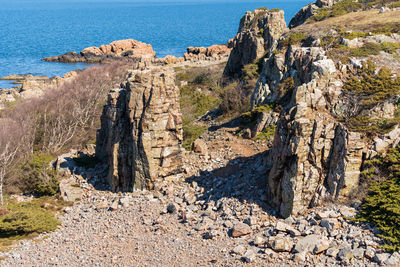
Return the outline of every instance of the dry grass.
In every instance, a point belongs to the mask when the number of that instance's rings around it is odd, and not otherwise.
[[[290,32],[302,32],[307,34],[311,34],[315,35],[325,33],[331,29],[340,28],[344,30],[363,31],[368,31],[376,28],[380,26],[384,26],[390,23],[396,22],[400,22],[400,10],[396,10],[387,12],[380,14],[378,9],[372,9],[367,11],[355,12],[349,13],[344,15],[327,19],[323,21],[317,22],[310,22],[295,28]]]

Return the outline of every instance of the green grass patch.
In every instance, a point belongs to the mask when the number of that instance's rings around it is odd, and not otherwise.
[[[299,32],[295,33],[290,33],[288,37],[287,37],[279,43],[283,46],[289,47],[287,46],[291,45],[296,45],[301,44],[306,40],[307,36],[306,34]]]
[[[380,44],[371,42],[366,42],[362,47],[351,49],[350,56],[359,57],[366,57],[372,55],[378,55],[381,50],[382,52],[382,48]]]
[[[268,127],[264,130],[264,131],[257,135],[254,139],[257,140],[270,140],[274,137],[276,130],[276,125],[272,125]]]
[[[331,7],[320,8],[314,16],[310,17],[311,22],[312,21],[321,21],[331,17],[335,17],[343,15],[352,12],[356,11],[362,8],[364,6],[360,3],[352,0],[342,0],[336,4]]]
[[[393,3],[388,6],[388,7],[393,9],[394,8],[400,8],[400,1],[397,1]]]
[[[7,102],[5,103],[7,107],[7,108],[11,108],[18,104],[18,101],[10,101],[12,102]]]
[[[370,26],[370,31],[376,34],[385,34],[389,35],[393,33],[400,33],[400,22],[390,22],[383,24],[374,26]]]
[[[349,63],[351,57],[366,57],[375,55],[379,55],[380,52],[383,51],[387,53],[393,54],[400,48],[400,44],[391,42],[376,43],[372,42],[367,42],[361,47],[356,48],[352,48],[342,45],[338,44],[337,39],[332,39],[330,44],[326,38],[323,44],[325,48],[330,48],[326,54],[332,59],[339,60],[343,63]]]
[[[396,52],[400,47],[400,44],[399,43],[387,42],[382,42],[381,45],[382,50],[388,53],[392,54]]]
[[[368,33],[364,32],[348,32],[350,33],[345,33],[343,37],[347,39],[352,40],[356,38],[363,38],[368,36]]]
[[[241,117],[246,118],[250,118],[250,119],[255,117],[260,113],[273,111],[275,107],[275,104],[266,104],[264,105],[263,105],[253,108],[251,111],[247,112],[241,114]]]

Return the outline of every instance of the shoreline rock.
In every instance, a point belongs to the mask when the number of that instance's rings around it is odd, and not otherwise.
[[[96,63],[100,63],[109,60],[122,59],[120,58],[131,59],[150,59],[155,58],[156,54],[153,49],[151,45],[131,39],[124,40],[118,40],[111,43],[107,45],[102,45],[99,47],[89,47],[84,49],[78,53],[74,51],[65,53],[65,54],[58,56],[47,57],[41,60],[51,62],[74,63],[79,62]]]
[[[230,40],[227,44],[215,45],[208,47],[188,47],[186,52],[183,57],[177,57],[172,55],[168,55],[163,58],[157,58],[156,54],[151,45],[131,39],[127,39],[125,40],[118,40],[106,45],[102,45],[98,47],[89,47],[84,49],[78,53],[74,51],[68,52],[59,56],[53,56],[42,59],[44,61],[52,62],[71,63],[83,62],[88,63],[106,63],[114,61],[145,61],[157,65],[159,64],[164,65],[174,64],[186,61],[195,62],[205,60],[223,60],[228,58],[232,48],[232,41]]]

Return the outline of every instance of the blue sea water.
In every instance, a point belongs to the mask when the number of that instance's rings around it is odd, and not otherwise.
[[[107,44],[115,40],[131,38],[151,44],[159,57],[169,54],[179,56],[183,55],[187,46],[206,46],[225,43],[236,34],[240,19],[247,10],[253,10],[258,7],[279,8],[284,10],[287,23],[299,9],[311,0],[299,0],[233,1],[215,0],[183,0],[176,2],[169,0],[150,1],[140,0],[122,0],[118,1],[108,0],[97,1],[93,0],[0,0],[0,77],[12,74],[28,74],[54,76],[63,74],[74,69],[87,67],[85,64],[72,64],[41,62],[44,57],[59,55],[69,51],[79,51],[86,47]],[[0,81],[0,88],[10,87],[10,82]]]

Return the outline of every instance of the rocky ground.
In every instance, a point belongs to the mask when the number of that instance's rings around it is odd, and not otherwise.
[[[274,217],[274,212],[266,203],[265,193],[257,179],[262,155],[268,148],[267,142],[239,138],[233,134],[238,128],[220,127],[213,126],[196,144],[196,153],[186,151],[184,172],[167,178],[156,186],[156,190],[130,193],[110,193],[99,183],[97,174],[102,168],[85,170],[72,166],[67,155],[63,157],[66,162],[60,164],[60,171],[72,176],[80,187],[70,186],[76,190],[63,192],[66,197],[79,198],[72,207],[65,208],[65,214],[60,217],[62,224],[55,232],[42,235],[34,240],[20,241],[16,249],[2,254],[6,259],[2,261],[2,266],[209,266],[260,266],[350,265],[354,266],[395,265],[400,263],[400,253],[388,254],[379,249],[380,239],[375,236],[377,230],[368,225],[353,223],[345,218],[354,216],[356,209],[338,204],[312,210],[302,215],[284,220]]]

